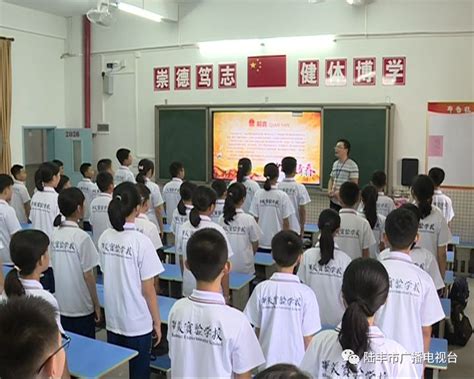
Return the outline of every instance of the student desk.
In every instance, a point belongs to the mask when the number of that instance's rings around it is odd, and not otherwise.
[[[168,244],[170,243],[169,238],[172,233],[171,230],[171,224],[169,224],[165,223],[164,225],[163,223],[163,227],[164,239],[163,244]]]
[[[316,235],[319,231],[317,224],[306,223],[304,227],[304,233],[310,235],[310,237],[313,247],[316,243]]]
[[[138,355],[137,351],[100,341],[92,339],[72,333],[67,332],[67,335],[72,339],[66,353],[70,374],[76,377],[85,378],[95,378],[103,376],[120,366],[126,363],[133,358]]]
[[[272,274],[276,271],[276,264],[272,257],[271,253],[256,252],[255,257],[255,262],[256,274],[257,278],[264,280],[270,278]]]
[[[176,298],[182,298],[182,274],[179,265],[167,263],[163,264],[165,271],[159,275],[160,283],[160,288],[167,288],[168,296]]]
[[[453,284],[454,282],[454,272],[450,270],[447,270],[445,273],[444,281],[447,286],[449,286]]]
[[[168,264],[169,263],[176,263],[176,247],[175,245],[171,245],[171,246],[166,247],[163,251],[166,256]]]
[[[448,343],[446,339],[436,338],[432,338],[431,340],[429,352],[433,355],[433,359],[426,362],[426,368],[433,369],[433,379],[437,379],[439,376],[439,370],[447,370],[448,366]]]
[[[20,225],[23,230],[32,229],[32,224],[30,223],[20,223]]]

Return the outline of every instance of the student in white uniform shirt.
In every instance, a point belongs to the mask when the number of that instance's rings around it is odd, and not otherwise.
[[[84,231],[92,231],[90,220],[90,205],[95,198],[99,194],[99,189],[96,183],[92,182],[95,173],[90,163],[83,163],[80,167],[80,171],[83,177],[79,182],[77,186],[83,193],[85,197],[83,227]]]
[[[113,177],[115,173],[112,167],[112,160],[108,158],[102,158],[104,159],[100,159],[97,163],[97,173],[106,172],[110,173],[112,176]]]
[[[175,237],[175,241],[178,236],[179,236],[182,225],[188,221],[189,221],[189,214],[193,207],[192,203],[192,199],[194,192],[197,188],[197,185],[189,181],[181,183],[180,190],[180,196],[181,198],[173,214],[170,228]]]
[[[449,226],[450,226],[455,215],[454,212],[451,198],[445,194],[440,190],[440,187],[443,182],[445,178],[445,171],[438,167],[434,167],[429,170],[428,176],[432,179],[435,186],[434,194],[433,199],[433,205],[440,209]]]
[[[112,226],[109,219],[108,212],[108,205],[112,199],[112,195],[114,188],[113,176],[108,172],[100,172],[97,176],[96,182],[99,189],[101,191],[91,203],[90,208],[90,221],[92,228],[92,234],[94,243],[98,249],[98,241],[103,232]]]
[[[326,209],[321,212],[318,221],[318,226],[320,231],[319,241],[315,248],[312,248],[305,251],[298,270],[297,274],[301,281],[310,287],[315,293],[319,305],[321,322],[324,327],[330,326],[335,327],[340,323],[345,309],[341,295],[342,279],[345,270],[352,260],[347,254],[340,250],[333,240],[339,229],[341,220],[339,215],[334,209]]]
[[[341,226],[335,240],[340,249],[350,256],[353,259],[361,257],[369,257],[369,247],[374,245],[376,242],[369,223],[366,219],[360,216],[355,209],[360,197],[360,190],[357,184],[350,182],[344,182],[339,191],[339,197],[343,208],[339,212],[341,219]]]
[[[375,241],[375,243],[369,247],[369,251],[370,257],[376,259],[379,253],[385,248],[383,238],[384,229],[386,216],[384,216],[377,211],[377,205],[378,193],[376,188],[370,184],[364,187],[361,193],[361,201],[362,207],[360,215],[369,222]]]
[[[56,290],[55,295],[58,302],[61,316],[61,322],[65,330],[91,338],[95,339],[95,324],[101,320],[101,310],[96,289],[96,280],[93,270],[99,263],[99,257],[95,246],[89,234],[79,228],[78,221],[84,216],[85,196],[81,190],[73,187],[62,191],[59,195],[58,202],[61,213],[55,220],[55,229],[51,242],[51,260],[55,277]],[[61,220],[63,215],[66,220]]]
[[[296,182],[294,178],[296,174],[297,160],[293,157],[284,157],[281,163],[281,168],[285,175],[285,179],[278,184],[277,188],[285,192],[289,197],[292,203],[295,213],[292,214],[290,218],[290,228],[301,236],[303,236],[306,219],[306,205],[311,202],[308,192],[305,186]]]
[[[104,306],[106,314],[107,342],[138,351],[138,355],[129,362],[130,378],[148,378],[150,374],[150,348],[152,341],[152,332],[156,337],[155,342],[156,346],[161,340],[161,322],[154,282],[156,276],[160,274],[164,269],[149,238],[136,230],[135,221],[140,205],[140,197],[134,184],[126,182],[115,187],[112,200],[109,205],[108,212],[113,229],[106,230],[99,239],[99,252],[101,263],[101,268],[104,273]]]
[[[10,204],[14,208],[19,222],[22,223],[28,223],[30,208],[30,202],[31,198],[25,184],[27,176],[26,171],[23,166],[19,165],[13,165],[10,171],[14,179],[13,190],[12,198]]]
[[[254,327],[266,359],[265,368],[277,363],[287,363],[299,365],[313,337],[321,328],[318,303],[314,292],[306,285],[301,283],[298,277],[293,274],[295,267],[300,263],[303,250],[302,240],[295,231],[281,231],[272,238],[272,256],[276,263],[278,270],[270,279],[258,284],[254,290],[246,306],[244,313]]]
[[[141,183],[137,183],[136,187],[140,196],[140,206],[138,214],[135,220],[136,229],[148,237],[151,241],[157,252],[162,249],[163,245],[161,240],[159,231],[156,225],[148,219],[147,213],[150,207],[150,199],[151,193],[147,186]]]
[[[13,179],[8,175],[4,174],[0,174],[0,261],[4,263],[11,263],[11,259],[9,249],[10,240],[12,235],[21,229],[21,226],[16,216],[15,210],[9,205],[12,195]]]
[[[286,193],[278,189],[276,185],[279,175],[279,170],[276,164],[270,163],[264,167],[264,174],[266,181],[263,188],[256,193],[253,199],[250,212],[254,215],[263,233],[262,237],[259,241],[260,248],[270,252],[272,237],[281,230],[290,230],[290,218],[295,212],[290,199]]]
[[[214,180],[211,185],[211,188],[216,192],[217,196],[216,205],[213,213],[210,217],[213,222],[218,223],[220,218],[223,214],[224,205],[227,194],[227,186],[224,180]]]
[[[165,184],[163,188],[163,197],[165,204],[167,223],[169,223],[172,218],[174,211],[179,203],[180,199],[179,191],[185,175],[185,170],[183,164],[180,162],[172,162],[169,168],[169,170],[171,177],[171,181]]]
[[[254,217],[245,213],[242,208],[246,197],[246,187],[242,184],[237,182],[228,187],[223,213],[219,220],[219,225],[221,225],[225,232],[234,252],[230,260],[232,264],[232,271],[235,271],[255,275],[255,261],[254,257],[258,247],[258,241],[262,236],[262,232]]]
[[[56,320],[59,330],[63,332],[60,320],[60,316],[58,303],[55,297],[48,291],[44,289],[40,282],[40,277],[49,267],[49,257],[48,248],[50,241],[46,234],[39,230],[30,229],[32,230],[23,230],[14,234],[11,240],[10,247],[11,258],[14,266],[7,275],[5,279],[4,291],[8,298],[26,295],[27,296],[34,296],[42,298],[52,305],[56,312]]]
[[[237,178],[230,183],[231,184],[237,182],[241,183],[245,186],[247,194],[246,199],[244,203],[242,208],[245,213],[250,213],[251,204],[255,195],[261,188],[259,184],[254,180],[251,179],[252,171],[252,161],[248,158],[241,158],[238,162]]]
[[[389,196],[385,195],[384,190],[387,184],[387,179],[386,175],[384,171],[375,171],[372,176],[371,183],[376,187],[378,192],[377,205],[377,213],[382,215],[386,217],[388,214],[396,208],[394,201]]]
[[[184,265],[186,250],[186,246],[189,239],[196,231],[205,228],[211,228],[215,229],[221,233],[226,241],[229,259],[233,257],[233,251],[231,246],[222,227],[211,220],[210,216],[214,210],[217,198],[217,196],[214,190],[205,186],[200,186],[194,191],[193,198],[193,208],[190,212],[188,221],[182,225],[180,232],[176,240],[176,252],[181,269],[183,272],[183,296],[189,296],[196,287],[196,280],[189,269]],[[229,288],[229,277],[226,273],[222,280],[222,288],[226,301],[230,301]]]
[[[385,228],[385,239],[391,250],[389,254],[382,257],[382,263],[386,268],[390,278],[390,292],[386,303],[378,312],[375,319],[376,323],[386,335],[400,343],[410,354],[423,354],[429,351],[432,329],[432,325],[441,320],[445,317],[437,292],[432,279],[425,271],[415,265],[410,257],[411,248],[417,237],[418,229],[418,221],[413,212],[407,209],[398,209],[393,211],[387,216]],[[421,361],[416,366],[419,378],[423,372],[423,365]]]
[[[55,188],[55,191],[59,194],[63,189],[67,189],[72,187],[72,184],[69,177],[65,175],[61,175],[58,184]]]
[[[306,352],[299,368],[316,378],[414,378],[418,377],[411,359],[404,347],[384,334],[374,321],[374,313],[386,302],[389,291],[389,277],[385,268],[380,262],[370,259],[358,258],[350,263],[343,276],[342,294],[346,308],[341,324],[334,330],[325,330],[317,334]],[[392,355],[398,357],[399,361],[392,359],[364,359],[365,354],[376,357]]]
[[[421,219],[419,225],[419,229],[420,239],[417,246],[423,247],[430,251],[437,260],[442,277],[444,278],[446,267],[446,254],[447,246],[452,237],[446,220],[443,216],[440,210],[436,206],[432,206],[432,200],[434,193],[434,185],[432,179],[425,175],[420,175],[414,179],[411,191],[417,205],[421,213]]]
[[[64,169],[64,165],[63,161],[62,161],[58,159],[53,159],[52,162],[53,163],[59,168],[59,173],[61,176],[65,174]]]
[[[228,255],[227,242],[220,232],[214,229],[204,228],[193,234],[189,240],[186,251],[187,255],[186,265],[197,280],[196,288],[189,297],[178,300],[173,306],[169,314],[168,327],[169,354],[171,362],[171,378],[178,378],[193,377],[200,378],[229,378],[250,379],[252,370],[265,362],[264,357],[252,327],[242,312],[226,305],[226,301],[221,291],[221,285],[223,278],[229,274],[230,266]]]
[[[59,168],[56,164],[49,162],[43,162],[35,173],[35,182],[36,192],[32,195],[31,204],[30,219],[32,223],[32,228],[43,231],[51,241],[54,228],[54,220],[60,212],[57,200],[59,195],[55,190],[60,180],[60,172]],[[41,279],[41,283],[43,287],[53,293],[55,292],[54,277],[51,266],[44,274]]]
[[[155,168],[154,164],[151,160],[147,159],[141,159],[138,165],[139,172],[136,178],[137,183],[141,183],[145,185],[149,189],[150,193],[150,206],[147,212],[148,219],[154,224],[155,224],[162,238],[164,234],[163,219],[163,207],[164,201],[161,194],[159,186],[154,182],[150,179],[153,177]]]
[[[116,153],[116,157],[120,165],[115,174],[114,178],[114,182],[116,186],[124,182],[136,183],[134,174],[132,172],[129,167],[133,162],[133,157],[129,149],[124,148],[120,148]]]

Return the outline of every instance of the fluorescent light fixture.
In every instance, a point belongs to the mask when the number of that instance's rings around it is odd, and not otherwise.
[[[126,3],[120,2],[118,4],[118,8],[122,11],[150,20],[157,22],[161,22],[162,18],[162,17],[155,13],[144,9],[139,7],[134,6]]]

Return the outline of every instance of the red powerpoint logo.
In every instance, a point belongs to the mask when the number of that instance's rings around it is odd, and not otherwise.
[[[255,127],[255,120],[253,119],[249,119],[249,123],[248,121],[249,127]]]

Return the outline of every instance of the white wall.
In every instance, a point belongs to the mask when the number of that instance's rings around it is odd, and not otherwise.
[[[20,7],[0,1],[0,35],[16,39],[12,44],[12,75],[13,87],[11,135],[12,163],[23,162],[23,145],[22,126],[30,126],[49,125],[64,126],[65,120],[65,70],[64,61],[59,58],[64,52],[64,48],[66,37],[66,19],[64,18]]]

